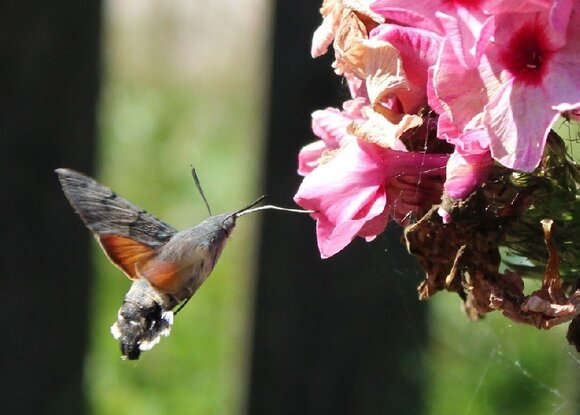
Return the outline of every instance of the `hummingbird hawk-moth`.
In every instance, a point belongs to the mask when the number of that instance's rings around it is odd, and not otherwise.
[[[168,336],[173,322],[174,309],[183,307],[211,273],[236,223],[236,219],[245,214],[264,209],[274,209],[298,212],[308,212],[295,209],[287,209],[269,205],[252,209],[263,197],[247,207],[236,212],[212,216],[193,227],[179,231],[138,207],[86,175],[64,168],[55,170],[67,199],[86,225],[92,232],[110,261],[126,274],[133,282],[118,312],[117,320],[111,328],[112,336],[119,341],[123,359],[138,359],[142,351],[149,350],[160,341],[160,336]],[[198,186],[205,202],[205,197]],[[197,177],[193,171],[197,185]]]

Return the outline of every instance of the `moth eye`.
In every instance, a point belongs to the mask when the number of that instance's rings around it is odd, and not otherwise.
[[[228,217],[222,222],[222,228],[225,232],[227,237],[228,236],[229,236],[233,230],[233,229],[235,226],[235,218],[232,216]]]

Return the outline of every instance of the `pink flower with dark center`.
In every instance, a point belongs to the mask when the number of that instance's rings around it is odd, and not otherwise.
[[[498,16],[495,40],[491,42],[479,69],[489,95],[489,103],[485,106],[484,121],[490,135],[492,157],[508,167],[525,171],[533,171],[537,166],[542,156],[548,132],[560,114],[555,108],[565,103],[577,108],[580,104],[580,4],[575,2],[576,8],[571,12],[571,1],[558,1],[550,9],[543,12],[524,14],[507,14]]]
[[[571,0],[553,2],[552,8],[528,13],[501,13],[495,16],[496,31],[485,47],[478,66],[473,68],[464,67],[452,51],[457,49],[451,45],[459,41],[458,36],[447,36],[433,79],[435,94],[451,121],[460,131],[470,124],[481,123],[489,135],[492,157],[507,167],[530,172],[536,168],[542,156],[548,132],[560,114],[558,109],[565,108],[572,109],[580,107],[580,83],[577,70],[580,66],[580,6],[576,0],[573,11]],[[534,9],[538,10],[541,6],[534,2]]]

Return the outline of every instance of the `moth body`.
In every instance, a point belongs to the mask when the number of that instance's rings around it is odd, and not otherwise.
[[[142,351],[149,350],[159,342],[161,336],[168,336],[173,322],[173,314],[172,310],[179,302],[172,296],[160,293],[144,278],[134,281],[118,312],[117,320],[110,329],[114,338],[119,341],[122,357],[131,360],[138,359]]]
[[[173,295],[181,301],[189,299],[207,278],[213,269],[225,245],[227,239],[235,226],[235,217],[229,214],[225,214],[210,217],[196,226],[177,233],[164,245],[160,248],[157,255],[147,263],[136,269],[139,275],[149,280],[153,286],[162,292]]]
[[[158,343],[161,336],[169,335],[173,319],[173,310],[187,302],[208,277],[215,265],[236,222],[236,214],[225,214],[213,216],[192,227],[180,232],[124,199],[89,177],[68,169],[56,169],[66,197],[86,225],[93,233],[111,262],[123,271],[133,282],[118,313],[117,320],[111,328],[112,336],[119,341],[122,357],[130,360],[137,359],[142,351],[148,350]]]
[[[160,247],[152,258],[145,262],[136,264],[136,272],[138,279],[134,281],[119,311],[117,320],[111,328],[112,336],[120,342],[122,357],[131,360],[137,359],[142,351],[149,350],[160,341],[160,336],[169,336],[173,319],[173,309],[189,300],[211,273],[235,224],[235,217],[228,215],[219,215],[208,218],[198,225],[177,233],[164,245]]]

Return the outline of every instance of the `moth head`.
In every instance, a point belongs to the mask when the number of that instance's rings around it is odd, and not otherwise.
[[[222,228],[225,232],[227,237],[229,237],[235,226],[237,217],[235,214],[229,214],[222,220],[221,225]]]
[[[230,235],[235,225],[237,218],[251,212],[252,208],[261,202],[265,197],[265,195],[263,195],[250,204],[239,210],[230,214],[226,214],[224,218],[221,220],[221,224],[222,228],[226,233],[227,237]]]

